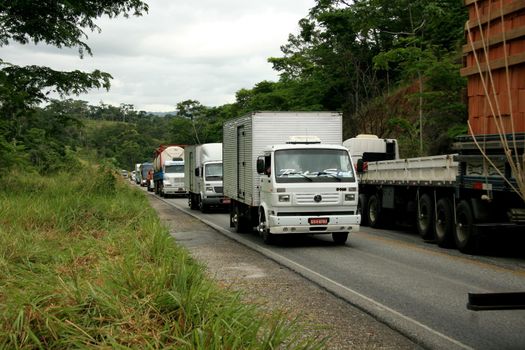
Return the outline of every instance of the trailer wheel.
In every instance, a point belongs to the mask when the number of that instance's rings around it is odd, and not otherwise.
[[[380,223],[381,216],[380,203],[378,198],[376,195],[372,195],[368,200],[368,204],[366,210],[366,215],[369,226],[375,228],[379,227]]]
[[[368,196],[365,194],[360,194],[358,200],[357,213],[361,215],[361,220],[360,225],[364,226],[368,226],[368,219],[367,215],[368,203]]]
[[[453,236],[454,224],[454,220],[452,204],[450,198],[442,198],[437,201],[436,207],[435,232],[436,241],[439,247],[447,248],[453,246],[454,237]]]
[[[434,210],[433,203],[431,198],[428,194],[424,194],[419,198],[418,208],[416,224],[418,232],[422,239],[427,241],[435,239],[434,230]]]
[[[348,232],[335,232],[333,233],[332,234],[332,238],[335,243],[339,245],[344,245],[346,242],[348,238]]]
[[[454,233],[454,238],[457,248],[463,253],[469,254],[474,253],[477,249],[477,241],[474,234],[474,218],[471,206],[466,200],[462,200],[458,205],[456,209],[456,227]]]

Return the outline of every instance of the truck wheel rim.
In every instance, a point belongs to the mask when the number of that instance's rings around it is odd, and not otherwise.
[[[446,231],[444,216],[444,214],[442,211],[438,211],[437,213],[436,222],[436,228],[435,233],[436,231],[436,236],[441,237],[439,238],[444,238]]]
[[[369,212],[370,221],[375,222],[377,215],[376,204],[374,201],[371,205],[370,203]]]
[[[458,223],[456,228],[457,236],[459,242],[464,242],[468,237],[468,225],[466,225],[465,221],[465,217],[461,216],[459,216],[458,219]]]
[[[419,224],[422,231],[426,231],[428,229],[429,225],[429,217],[428,212],[427,212],[425,207],[423,207],[422,209],[421,207],[419,218]]]

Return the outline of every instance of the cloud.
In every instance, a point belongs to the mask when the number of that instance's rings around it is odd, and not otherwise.
[[[44,45],[10,45],[2,48],[2,57],[5,61],[20,65],[33,64],[44,65],[61,70],[79,69],[89,71],[100,69],[110,73],[114,78],[110,92],[94,90],[87,94],[76,97],[95,105],[101,102],[117,105],[121,103],[132,104],[138,109],[153,111],[173,110],[176,103],[188,99],[195,99],[208,106],[214,106],[234,102],[235,92],[242,88],[251,88],[256,83],[263,80],[277,80],[277,75],[266,61],[268,57],[280,55],[280,46],[286,43],[289,33],[298,32],[297,22],[308,14],[308,10],[314,5],[314,0],[299,0],[289,1],[275,0],[257,1],[225,0],[221,1],[211,0],[192,1],[150,0],[150,14],[140,17],[110,19],[102,18],[97,21],[102,33],[89,33],[88,45],[92,48],[93,55],[79,59],[77,49],[59,49]]]

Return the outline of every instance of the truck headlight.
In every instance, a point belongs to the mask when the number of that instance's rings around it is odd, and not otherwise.
[[[346,194],[345,195],[345,201],[354,201],[355,199],[355,194],[353,193],[348,193]]]
[[[213,187],[211,186],[206,186],[205,189],[206,192],[213,192]]]
[[[279,202],[290,202],[290,195],[288,194],[282,194],[281,196],[280,194],[278,198]]]
[[[163,183],[165,185],[170,185],[171,184],[170,181],[166,180],[164,180]]]

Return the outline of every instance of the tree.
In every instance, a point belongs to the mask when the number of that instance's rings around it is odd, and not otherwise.
[[[202,135],[205,130],[204,127],[206,123],[205,119],[208,107],[202,105],[199,101],[193,100],[187,100],[177,103],[177,116],[173,121],[173,131],[181,136],[184,141],[179,143],[200,144]],[[193,132],[188,133],[188,131],[184,129],[189,127]],[[192,136],[188,137],[190,133]]]
[[[34,43],[44,43],[60,48],[64,47],[77,48],[81,58],[86,53],[91,55],[91,50],[85,41],[88,37],[87,31],[100,31],[94,20],[103,16],[115,17],[121,15],[127,17],[131,13],[138,16],[148,11],[148,6],[141,0],[81,0],[73,1],[61,0],[13,1],[1,0],[0,5],[0,46],[8,45],[13,41],[21,44]],[[78,71],[64,72],[41,66],[20,66],[0,60],[0,117],[2,121],[0,131],[0,152],[9,152],[21,146],[23,133],[27,131],[20,128],[20,120],[28,120],[34,117],[35,106],[49,99],[48,92],[53,91],[60,95],[77,94],[85,92],[92,88],[102,88],[109,89],[111,76],[107,73],[96,70],[89,73]],[[31,134],[43,142],[44,134],[32,129]],[[0,155],[0,159],[9,158],[9,155]]]
[[[105,15],[111,18],[122,14],[127,18],[129,11],[138,16],[148,11],[148,6],[140,0],[80,0],[73,2],[62,0],[41,0],[37,2],[27,1],[2,1],[0,8],[0,25],[3,29],[0,33],[0,46],[8,45],[12,41],[24,44],[31,42],[37,43],[41,42],[59,47],[77,47],[81,57],[86,53],[91,54],[91,50],[84,40],[88,37],[85,30],[100,31],[94,20]],[[96,71],[89,73],[84,73],[79,71],[69,72],[61,72],[52,70],[46,67],[20,67],[1,61],[3,74],[19,83],[20,88],[32,88],[27,93],[32,96],[37,95],[37,100],[46,98],[39,92],[44,88],[54,88],[59,94],[78,93],[94,87],[100,87],[109,88],[109,74]],[[31,84],[25,80],[32,79]]]
[[[290,35],[287,43],[280,48],[284,56],[268,59],[280,74],[280,82],[291,86],[292,81],[303,87],[298,96],[303,93],[301,100],[313,102],[313,96],[321,109],[342,111],[347,137],[373,129],[384,132],[396,130],[407,123],[397,123],[403,119],[410,123],[415,123],[414,116],[390,115],[397,120],[391,123],[374,115],[378,111],[387,117],[389,109],[404,112],[396,106],[382,105],[382,101],[400,101],[397,91],[411,91],[407,88],[418,82],[418,91],[410,94],[407,99],[417,98],[419,103],[418,117],[425,113],[428,128],[434,124],[427,116],[438,116],[444,110],[447,103],[452,104],[458,113],[450,125],[454,125],[463,120],[465,115],[457,107],[462,104],[461,93],[464,86],[459,78],[459,68],[456,64],[458,48],[463,38],[463,25],[466,19],[466,11],[461,2],[456,0],[316,0],[316,4],[310,11],[308,17],[299,21],[300,30],[298,35]],[[439,75],[452,77],[455,91],[437,90],[442,84],[430,84],[430,79],[434,82],[440,81]],[[429,98],[439,96],[441,104],[426,103]],[[373,128],[370,120],[376,120],[380,123]],[[412,106],[407,106],[406,111],[412,111]],[[397,98],[388,98],[390,92]],[[396,135],[383,135],[388,138]],[[402,107],[410,104],[403,102]]]

